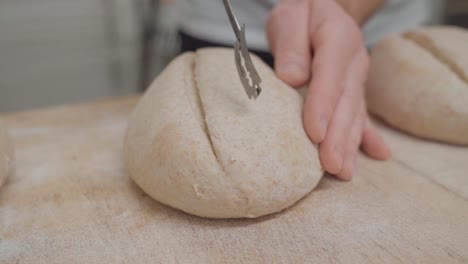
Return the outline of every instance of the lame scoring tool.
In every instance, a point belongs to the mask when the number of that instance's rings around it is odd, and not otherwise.
[[[245,25],[240,26],[232,10],[229,0],[223,0],[224,5],[231,24],[237,40],[236,41],[234,47],[235,62],[240,79],[242,84],[249,99],[257,99],[262,90],[260,84],[262,81],[259,75],[256,70],[249,53],[246,42],[245,31]]]

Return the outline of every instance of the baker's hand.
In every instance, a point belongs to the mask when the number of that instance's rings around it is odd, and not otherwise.
[[[304,108],[304,127],[310,139],[314,142],[319,144],[319,152],[322,165],[325,170],[343,180],[350,180],[355,170],[355,165],[359,147],[370,156],[377,159],[387,159],[390,155],[389,149],[370,122],[366,109],[364,97],[364,84],[366,80],[369,64],[368,54],[364,44],[360,28],[353,18],[339,5],[335,1],[325,0],[284,0],[272,10],[269,17],[267,27],[268,38],[271,50],[275,58],[275,70],[280,79],[292,86],[298,87],[309,83],[309,89]]]

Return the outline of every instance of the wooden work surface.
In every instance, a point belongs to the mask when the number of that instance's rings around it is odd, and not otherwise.
[[[341,182],[326,176],[316,190],[290,209],[278,214],[252,220],[211,220],[194,217],[162,205],[145,195],[128,177],[122,161],[122,143],[128,117],[138,97],[126,97],[100,102],[3,115],[16,145],[17,169],[0,191],[0,263],[276,263],[468,263],[468,148],[458,147],[420,140],[385,127],[380,127],[394,154],[392,160],[385,162],[372,161],[363,156],[358,159],[358,175],[350,182]]]

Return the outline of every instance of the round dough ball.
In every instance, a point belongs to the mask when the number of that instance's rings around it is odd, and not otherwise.
[[[367,100],[370,111],[395,127],[420,137],[456,144],[468,144],[468,31],[453,27],[429,27],[412,30],[400,36],[392,36],[383,40],[372,50],[371,65],[367,89]]]
[[[13,169],[14,160],[14,156],[13,145],[9,137],[5,128],[1,122],[0,123],[0,187],[3,185],[6,179]]]
[[[262,92],[257,100],[249,100],[241,84],[234,62],[234,54],[232,49],[202,49],[194,53],[185,53],[174,60],[154,82],[138,103],[130,119],[124,146],[126,164],[131,177],[146,193],[162,203],[198,216],[214,218],[250,218],[278,212],[292,205],[307,194],[316,186],[322,175],[316,147],[309,140],[302,126],[302,112],[303,98],[294,90],[277,79],[271,69],[254,56],[253,60],[262,79]]]

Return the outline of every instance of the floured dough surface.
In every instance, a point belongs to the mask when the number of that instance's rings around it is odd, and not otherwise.
[[[3,185],[6,180],[6,179],[13,169],[14,160],[14,156],[13,145],[3,124],[0,121],[0,187]]]
[[[468,31],[453,27],[429,27],[410,31],[400,36],[392,36],[383,40],[373,49],[370,72],[367,90],[367,100],[370,111],[390,124],[407,132],[424,138],[457,144],[468,144]]]
[[[302,112],[303,98],[295,91],[277,79],[271,69],[257,58],[252,58],[262,79],[263,92],[256,101],[248,100],[238,77],[234,62],[234,55],[232,49],[202,49],[194,53],[186,53],[176,58],[154,82],[135,108],[130,120],[124,146],[126,164],[131,177],[148,194],[160,202],[198,216],[216,218],[233,218],[256,217],[280,211],[292,205],[307,194],[316,186],[322,175],[317,150],[307,137],[302,125]]]

